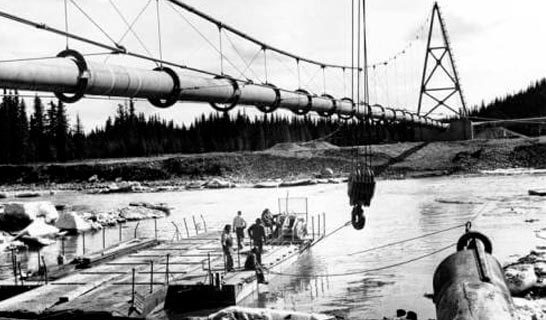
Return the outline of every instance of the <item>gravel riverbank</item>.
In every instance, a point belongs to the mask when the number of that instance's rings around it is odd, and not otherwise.
[[[328,177],[342,178],[347,176],[354,166],[355,156],[355,148],[341,148],[325,142],[301,144],[282,144],[265,151],[255,152],[219,153],[184,155],[168,155],[144,158],[87,160],[78,162],[19,165],[0,165],[0,191],[37,189],[84,190],[106,188],[114,181],[131,181],[138,182],[136,189],[140,187],[169,191],[164,188],[180,189],[204,186],[207,181],[217,178],[231,186],[251,186],[262,181],[290,181],[315,178],[320,177],[325,168],[331,168],[333,175]],[[415,178],[456,174],[470,174],[490,170],[522,167],[540,169],[546,168],[546,137],[534,139],[486,140],[423,143],[413,142],[380,145],[372,146],[372,161],[377,175],[383,179]]]

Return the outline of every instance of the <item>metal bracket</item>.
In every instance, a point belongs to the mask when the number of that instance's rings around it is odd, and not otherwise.
[[[229,105],[225,107],[221,107],[217,104],[213,102],[208,103],[214,108],[212,109],[214,109],[220,112],[228,112],[237,106],[241,93],[238,81],[228,76],[216,76],[215,79],[226,79],[230,81],[233,87],[234,92],[232,96],[224,102],[229,104]]]
[[[337,107],[337,103],[336,99],[332,96],[328,94],[324,94],[320,96],[328,99],[332,101],[333,106],[330,110],[325,112],[323,111],[317,111],[317,112],[320,116],[328,118],[332,116],[336,113]]]
[[[341,101],[347,101],[351,103],[352,109],[351,113],[347,115],[345,115],[341,114],[338,110],[338,117],[342,120],[348,121],[352,119],[355,115],[356,111],[354,107],[354,102],[351,98],[345,97],[346,98],[342,98]]]
[[[302,93],[306,95],[308,99],[308,102],[305,108],[300,109],[296,110],[291,110],[297,115],[305,115],[309,113],[311,111],[312,107],[312,96],[307,90],[303,89],[298,89],[294,92]]]
[[[56,57],[68,57],[73,58],[73,60],[77,66],[79,71],[78,81],[76,87],[76,89],[73,96],[68,96],[63,93],[59,92],[54,92],[54,95],[61,101],[65,103],[73,103],[79,101],[84,96],[88,83],[89,77],[88,70],[88,66],[83,55],[74,50],[68,49],[60,52]]]
[[[156,107],[161,108],[166,108],[170,107],[175,104],[178,100],[180,95],[181,88],[180,87],[180,80],[176,72],[170,68],[166,67],[158,67],[153,70],[155,71],[159,71],[167,73],[172,79],[174,84],[172,90],[169,94],[165,99],[157,98],[158,97],[148,99],[149,102]]]
[[[273,84],[269,83],[265,83],[264,86],[271,87],[274,91],[276,95],[276,97],[275,102],[271,105],[258,105],[260,104],[255,105],[258,110],[266,114],[274,112],[280,106],[281,100],[281,96],[280,89]]]

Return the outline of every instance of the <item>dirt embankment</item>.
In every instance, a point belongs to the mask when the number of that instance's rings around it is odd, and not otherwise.
[[[159,181],[204,179],[210,177],[223,177],[237,183],[252,182],[269,179],[291,179],[312,177],[326,167],[332,168],[336,175],[345,175],[349,173],[357,159],[354,148],[342,148],[326,143],[314,143],[310,144],[283,144],[261,152],[216,153],[193,155],[173,155],[149,158],[94,160],[61,164],[7,165],[0,166],[0,184],[34,183],[38,184],[83,182],[95,175],[100,179],[108,181],[118,178],[134,181]],[[546,168],[546,138],[531,140],[520,139],[506,140],[481,140],[454,142],[413,143],[401,143],[372,146],[373,164],[381,177],[388,178],[398,178],[461,173],[474,173],[484,170],[519,167]],[[362,147],[360,153],[364,152]]]

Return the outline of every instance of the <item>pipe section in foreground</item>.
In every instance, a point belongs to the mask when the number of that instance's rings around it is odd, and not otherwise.
[[[499,263],[491,254],[491,245],[488,238],[477,232],[468,232],[460,238],[458,245],[458,251],[447,258],[436,269],[433,282],[434,292],[434,300],[438,320],[511,320],[514,309],[513,302],[505,280],[504,273]]]
[[[324,116],[339,115],[344,118],[356,117],[360,119],[370,118],[383,121],[404,122],[443,129],[447,128],[447,124],[425,117],[405,111],[386,108],[378,105],[370,106],[361,105],[357,107],[350,99],[336,99],[328,95],[317,96],[302,90],[291,91],[279,89],[272,85],[263,85],[237,81],[228,77],[207,78],[184,74],[179,71],[166,68],[154,70],[149,70],[91,62],[83,62],[74,55],[55,58],[38,62],[10,62],[0,63],[0,87],[4,88],[35,91],[53,92],[60,96],[71,94],[75,96],[88,95],[147,98],[158,107],[168,107],[176,101],[207,102],[214,106],[218,104],[229,104],[228,108],[222,110],[226,111],[238,105],[253,105],[265,112],[281,108],[288,109],[301,116],[312,111]]]

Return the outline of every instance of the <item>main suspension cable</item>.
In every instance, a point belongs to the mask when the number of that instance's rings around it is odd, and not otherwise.
[[[222,25],[225,30],[230,32],[236,35],[261,47],[265,47],[269,50],[276,52],[282,55],[286,56],[319,66],[323,65],[327,67],[334,68],[349,68],[349,66],[327,63],[319,61],[314,60],[293,54],[284,50],[277,48],[255,38],[231,26],[227,25],[221,21],[179,0],[166,0],[169,2],[201,18],[216,25]]]

